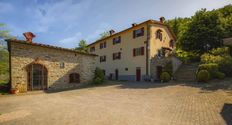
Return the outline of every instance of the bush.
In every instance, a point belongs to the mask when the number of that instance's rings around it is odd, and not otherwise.
[[[104,82],[104,75],[103,70],[99,69],[101,68],[96,68],[95,71],[95,75],[93,81],[94,84],[100,84]]]
[[[219,48],[216,48],[211,50],[210,53],[216,56],[219,55],[221,56],[225,55],[229,55],[230,53],[230,48],[228,47],[223,47]]]
[[[102,79],[98,77],[96,77],[95,79],[94,77],[93,83],[95,84],[99,84],[103,83]]]
[[[163,82],[167,82],[171,80],[171,77],[169,73],[167,72],[162,72],[161,76],[160,77]]]
[[[201,58],[201,62],[204,63],[214,63],[218,64],[219,68],[219,72],[220,71],[224,73],[228,76],[231,76],[232,74],[232,58],[229,54],[229,49],[226,47],[222,48],[220,48],[214,49],[210,51],[212,53],[207,53],[202,55]]]
[[[203,70],[207,70],[211,75],[216,72],[218,72],[219,67],[218,64],[214,63],[211,63],[207,64],[202,64],[198,66],[198,71]]]
[[[208,82],[210,79],[210,73],[206,70],[200,70],[197,74],[197,78],[198,82]]]
[[[170,75],[171,77],[173,74],[173,67],[172,62],[170,62],[166,64],[163,69],[163,72],[168,72]]]
[[[182,50],[178,49],[177,51],[176,49],[176,56],[182,60],[182,61],[186,63],[191,61],[195,62],[200,60],[200,56],[198,52],[189,52]]]
[[[224,79],[225,78],[225,74],[221,72],[216,72],[212,75],[214,75],[214,78],[220,79]]]

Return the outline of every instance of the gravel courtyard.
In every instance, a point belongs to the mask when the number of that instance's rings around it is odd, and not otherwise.
[[[127,82],[123,83],[117,82],[113,83],[111,82],[106,85],[95,87],[87,87],[74,90],[59,92],[48,93],[44,92],[31,92],[27,94],[19,95],[12,95],[0,96],[0,125],[227,125],[225,124],[232,125],[232,92],[228,86],[204,85],[173,83],[164,84],[146,83],[129,83]]]

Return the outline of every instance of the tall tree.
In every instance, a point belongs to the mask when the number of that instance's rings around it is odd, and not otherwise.
[[[87,43],[86,41],[82,39],[82,40],[79,41],[78,47],[75,48],[75,50],[79,50],[78,51],[87,53],[88,52]]]
[[[210,49],[218,47],[222,45],[222,30],[220,26],[220,22],[218,16],[216,12],[207,12],[206,9],[203,9],[199,11],[192,17],[192,21],[189,24],[187,29],[186,32],[184,32],[182,37],[179,40],[179,46],[182,50],[191,51],[198,51],[201,53],[208,51]]]

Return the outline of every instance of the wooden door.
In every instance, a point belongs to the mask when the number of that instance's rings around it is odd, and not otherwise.
[[[160,78],[162,71],[162,66],[157,66],[157,73],[156,74],[157,80],[160,80]]]
[[[118,69],[116,69],[115,72],[115,80],[118,80]]]

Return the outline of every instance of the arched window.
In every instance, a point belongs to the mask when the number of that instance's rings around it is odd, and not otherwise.
[[[156,39],[160,39],[161,42],[162,40],[162,29],[161,31],[160,29],[156,31]]]
[[[69,82],[72,83],[80,83],[80,75],[77,73],[71,73],[69,76]]]
[[[169,45],[169,47],[173,48],[174,46],[174,41],[172,40],[170,40]]]

